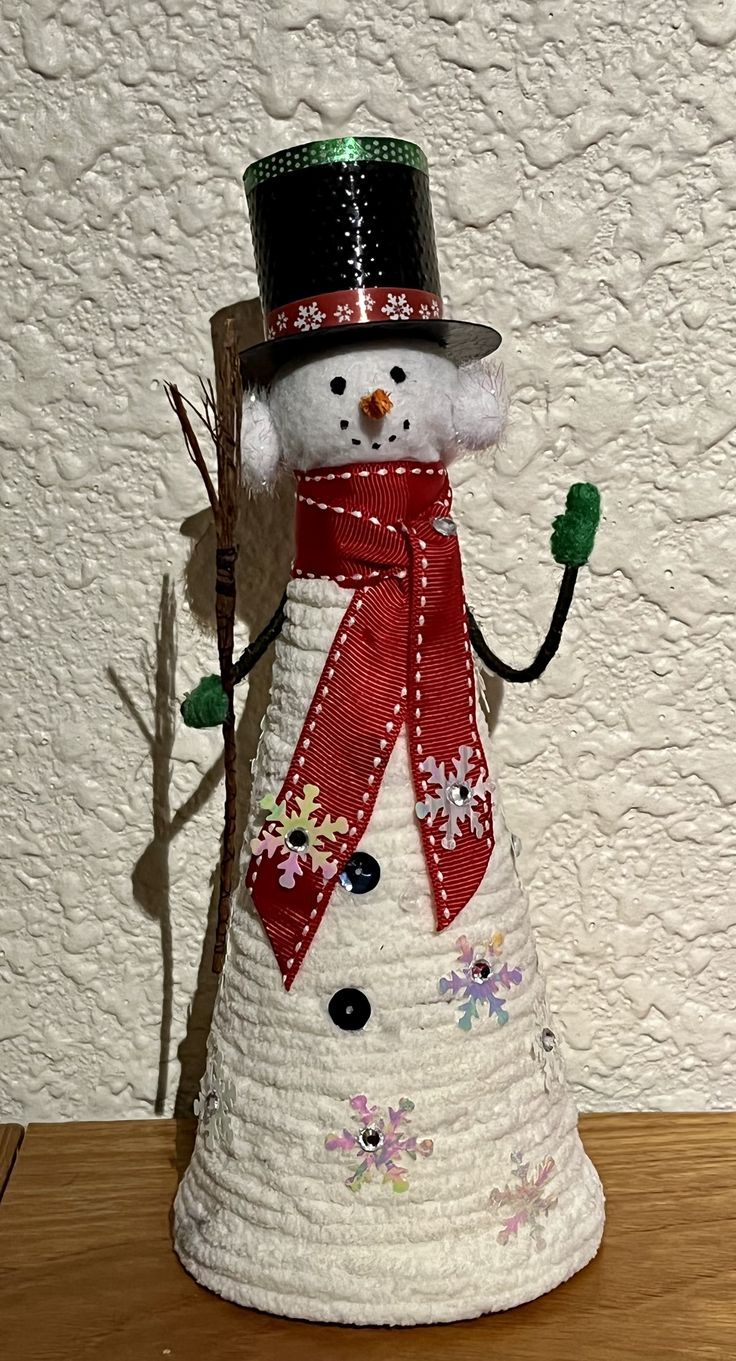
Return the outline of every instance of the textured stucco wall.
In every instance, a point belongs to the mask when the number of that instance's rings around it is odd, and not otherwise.
[[[548,527],[570,481],[589,476],[602,486],[607,518],[560,658],[535,688],[492,692],[507,815],[525,843],[522,862],[582,1107],[728,1107],[736,1096],[732,1059],[736,959],[734,718],[733,219],[736,202],[735,4],[489,0],[281,0],[129,0],[123,5],[6,0],[2,7],[3,165],[2,613],[2,884],[0,888],[3,1114],[28,1118],[141,1116],[186,1105],[199,1073],[212,990],[203,948],[220,824],[219,735],[185,732],[171,704],[211,665],[211,533],[198,477],[188,464],[161,389],[166,377],[189,388],[210,369],[209,314],[255,289],[240,177],[247,159],[299,140],[359,130],[419,139],[430,156],[444,289],[454,313],[498,324],[514,402],[512,430],[494,465],[458,469],[469,597],[503,655],[526,658],[548,618],[557,578],[547,550]],[[266,617],[286,575],[288,495],[247,515],[240,638]],[[252,753],[268,677],[258,674],[242,722],[244,770]]]

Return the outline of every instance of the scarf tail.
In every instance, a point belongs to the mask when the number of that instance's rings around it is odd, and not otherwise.
[[[345,864],[365,836],[388,761],[402,726],[406,723],[414,803],[439,931],[447,928],[478,889],[493,850],[491,787],[477,727],[475,677],[466,622],[459,545],[449,515],[451,495],[445,469],[437,465],[378,465],[298,476],[296,576],[326,577],[355,590],[331,646],[281,791],[262,800],[268,818],[254,840],[246,881],[289,990],[322,920]]]

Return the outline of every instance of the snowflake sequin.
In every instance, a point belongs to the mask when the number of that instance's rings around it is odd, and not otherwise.
[[[446,775],[444,762],[438,764],[431,756],[421,764],[420,770],[427,773],[435,789],[434,793],[427,794],[414,806],[418,819],[428,818],[430,826],[437,818],[444,832],[441,845],[447,850],[453,850],[462,834],[461,824],[467,819],[471,831],[479,838],[483,835],[484,825],[480,816],[480,808],[483,804],[486,796],[494,787],[490,779],[481,775],[475,779],[471,774],[473,752],[470,746],[462,746],[453,761],[453,770]]]
[[[319,306],[315,301],[307,304],[303,304],[299,306],[298,314],[294,322],[295,327],[300,330],[307,331],[319,329],[326,318],[326,313],[322,312]]]
[[[520,1228],[528,1227],[533,1244],[538,1252],[545,1247],[542,1225],[550,1211],[557,1203],[557,1198],[547,1194],[546,1189],[550,1181],[556,1174],[556,1165],[552,1158],[548,1157],[538,1165],[535,1174],[530,1179],[530,1164],[524,1162],[521,1152],[511,1154],[514,1180],[503,1189],[495,1188],[491,1193],[489,1200],[491,1208],[501,1211],[502,1227],[497,1236],[497,1241],[505,1246],[512,1237],[516,1237]]]
[[[413,307],[408,303],[405,293],[395,294],[389,292],[387,302],[381,309],[382,313],[392,320],[407,319],[413,314]]]
[[[277,314],[276,321],[276,325],[279,332],[283,332],[287,328],[288,322],[288,317],[286,313],[282,311]]]
[[[428,305],[424,303],[419,305],[418,314],[421,319],[429,319],[433,315]]]
[[[498,995],[502,990],[506,992],[523,981],[522,969],[500,962],[505,936],[501,933],[495,933],[487,945],[478,948],[470,945],[466,936],[461,936],[456,943],[462,971],[454,971],[439,980],[439,992],[449,1000],[460,999],[458,1027],[470,1032],[474,1021],[482,1019],[483,1009],[487,1008],[489,1018],[495,1018],[499,1026],[505,1025],[510,1018],[506,1010],[507,998]]]
[[[541,1002],[535,1006],[533,1014],[533,1031],[530,1046],[530,1054],[541,1075],[545,1090],[548,1094],[565,1080],[564,1062],[560,1051],[559,1038],[552,1026],[551,1017],[545,1004]]]
[[[209,1050],[206,1068],[201,1080],[199,1092],[193,1103],[193,1110],[199,1121],[199,1131],[205,1146],[210,1151],[219,1145],[230,1152],[232,1144],[230,1117],[234,1099],[234,1086],[232,1082],[224,1078],[221,1057],[214,1044]]]
[[[337,306],[334,313],[334,317],[339,324],[349,323],[352,320],[353,312],[352,306],[344,303]]]
[[[416,1136],[407,1134],[410,1113],[414,1110],[414,1103],[407,1098],[401,1098],[396,1109],[389,1107],[387,1120],[379,1111],[379,1107],[369,1106],[366,1095],[356,1095],[350,1099],[349,1104],[356,1117],[358,1127],[355,1133],[345,1129],[341,1135],[329,1135],[325,1141],[327,1151],[345,1151],[354,1153],[358,1160],[358,1166],[353,1174],[346,1179],[345,1184],[351,1191],[357,1192],[366,1184],[378,1178],[399,1194],[409,1189],[409,1172],[402,1164],[405,1158],[415,1162],[418,1157],[430,1157],[433,1151],[433,1142],[430,1138],[418,1141]]]
[[[336,835],[348,831],[348,822],[343,816],[335,819],[325,815],[319,822],[317,815],[322,809],[318,802],[319,788],[313,785],[305,785],[303,795],[296,800],[296,811],[287,813],[285,801],[280,803],[271,795],[264,795],[259,806],[269,814],[268,823],[251,842],[252,853],[257,858],[264,854],[269,856],[280,855],[282,861],[279,884],[286,889],[293,888],[297,878],[304,874],[304,861],[310,861],[312,869],[321,869],[324,880],[330,880],[337,872],[340,864],[333,857],[333,850],[323,844],[333,841]]]
[[[375,300],[372,294],[368,293],[364,293],[362,297],[362,304],[365,311],[369,312],[373,311],[375,304]]]

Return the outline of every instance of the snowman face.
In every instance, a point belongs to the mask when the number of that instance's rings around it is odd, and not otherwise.
[[[507,399],[502,371],[480,362],[458,369],[437,346],[425,340],[392,340],[341,345],[292,362],[277,373],[269,391],[245,392],[241,447],[243,478],[257,491],[272,486],[280,468],[308,470],[316,467],[410,459],[425,462],[448,462],[465,450],[482,450],[499,441],[504,422]]]
[[[458,369],[438,348],[420,341],[402,343],[378,342],[360,344],[354,348],[339,347],[285,368],[273,381],[269,404],[280,444],[282,461],[289,467],[303,469],[363,462],[381,462],[406,458],[433,463],[449,456],[455,445],[453,406],[458,384]]]

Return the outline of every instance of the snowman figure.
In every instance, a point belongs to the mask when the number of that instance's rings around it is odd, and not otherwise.
[[[527,903],[493,775],[490,736],[477,700],[476,659],[512,680],[539,675],[557,646],[578,569],[589,553],[598,515],[595,488],[574,488],[552,542],[566,573],[548,636],[533,667],[514,672],[491,653],[466,605],[447,465],[460,454],[496,443],[504,420],[504,393],[499,373],[481,362],[500,342],[493,329],[442,318],[425,158],[415,145],[379,138],[348,138],[284,151],[252,166],[245,176],[268,339],[244,354],[243,466],[251,487],[267,487],[285,467],[296,479],[296,552],[275,652],[272,691],[254,769],[245,869],[211,1028],[194,1154],[176,1197],[174,1238],[179,1259],[198,1281],[237,1303],[304,1319],[360,1324],[412,1324],[455,1320],[520,1304],[558,1285],[594,1257],[604,1228],[602,1187],[581,1143],[536,954]]]

